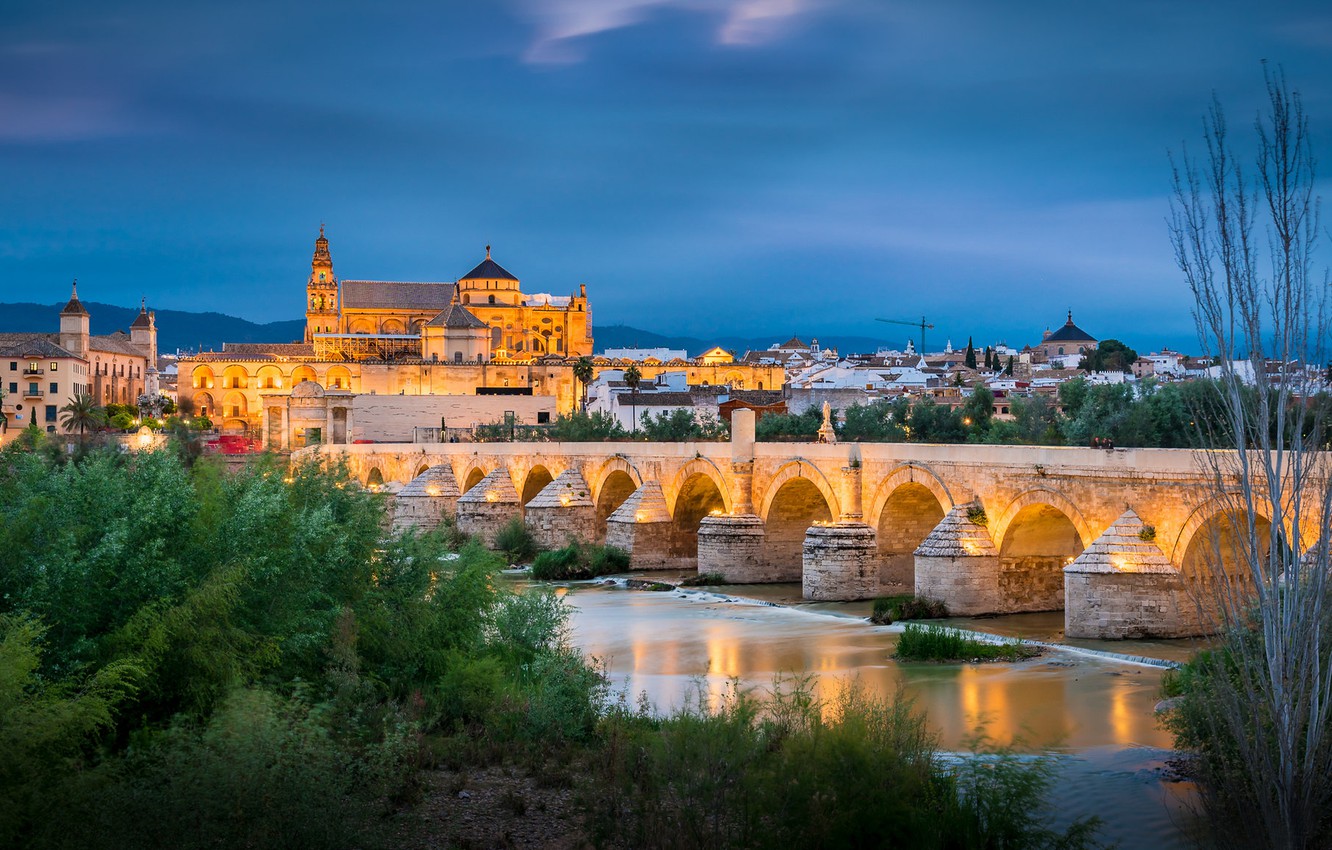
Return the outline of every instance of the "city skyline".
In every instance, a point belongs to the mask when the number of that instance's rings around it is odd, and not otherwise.
[[[1262,59],[1281,64],[1304,96],[1324,162],[1332,125],[1332,14],[1314,4],[1287,4],[1275,11],[1221,4],[1204,14],[1140,4],[1078,10],[1032,3],[1022,18],[981,4],[656,0],[593,2],[511,2],[484,9],[432,9],[397,3],[372,14],[330,7],[315,15],[283,2],[197,10],[156,3],[54,10],[27,3],[0,36],[0,173],[9,189],[0,205],[2,301],[58,302],[75,276],[91,301],[226,313],[259,322],[298,318],[313,237],[327,221],[336,273],[343,278],[450,280],[467,271],[488,245],[529,291],[566,294],[587,283],[599,324],[626,324],[668,335],[799,333],[911,337],[873,318],[930,319],[932,342],[967,335],[1032,345],[1069,310],[1094,336],[1123,338],[1141,350],[1194,347],[1189,295],[1174,265],[1166,232],[1170,151],[1196,139],[1213,90],[1241,138],[1262,97]]]

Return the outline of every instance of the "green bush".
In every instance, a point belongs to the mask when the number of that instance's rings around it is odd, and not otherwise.
[[[1001,644],[988,643],[969,636],[959,630],[931,624],[923,626],[908,624],[899,638],[896,650],[896,657],[903,660],[918,661],[1018,661],[1038,654],[1038,650],[1020,641],[1014,641]]]
[[[887,625],[899,620],[933,619],[946,618],[948,614],[946,606],[942,601],[908,595],[889,596],[874,599],[873,611],[870,618],[871,622],[882,625]]]
[[[541,580],[579,580],[628,571],[630,567],[630,557],[628,553],[615,547],[584,544],[573,542],[564,548],[540,553],[534,561],[532,567],[532,577]]]
[[[687,578],[680,582],[681,586],[707,586],[722,585],[727,583],[724,575],[717,572],[706,572]]]
[[[542,549],[536,539],[522,519],[515,516],[496,533],[494,541],[494,548],[506,556],[509,563],[527,563]]]

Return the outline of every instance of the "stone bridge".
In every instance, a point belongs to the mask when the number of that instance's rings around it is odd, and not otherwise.
[[[755,443],[752,413],[739,411],[730,443],[485,443],[337,445],[303,451],[345,459],[351,474],[365,484],[397,489],[395,523],[428,526],[455,512],[461,529],[490,538],[501,525],[520,516],[546,545],[562,546],[569,537],[609,542],[629,551],[636,569],[689,568],[722,574],[727,583],[801,581],[807,599],[855,599],[902,592],[942,599],[955,614],[1065,610],[1068,636],[1097,637],[1183,636],[1209,631],[1189,588],[1213,553],[1233,551],[1224,505],[1194,451],[971,445]]]

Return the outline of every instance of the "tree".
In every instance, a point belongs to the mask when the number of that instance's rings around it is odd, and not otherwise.
[[[1081,370],[1090,372],[1105,371],[1130,372],[1133,363],[1138,360],[1137,352],[1118,340],[1112,339],[1101,340],[1097,348],[1084,354],[1077,367]]]
[[[575,361],[572,369],[574,378],[578,381],[581,387],[581,405],[584,410],[587,404],[587,392],[588,386],[593,379],[594,371],[592,358],[584,356]]]
[[[103,423],[103,413],[91,395],[82,393],[74,396],[72,400],[61,408],[62,414],[61,423],[68,430],[77,429],[81,440],[88,429],[95,429]]]
[[[641,381],[641,373],[636,365],[631,365],[624,373],[624,381],[630,387],[631,395],[631,415],[632,429],[635,434],[637,430],[636,409],[636,393]]]
[[[1205,804],[1223,844],[1298,848],[1328,843],[1328,804],[1332,797],[1332,668],[1328,635],[1332,622],[1328,577],[1332,486],[1323,445],[1325,405],[1291,416],[1316,394],[1316,371],[1303,367],[1327,362],[1329,277],[1313,269],[1321,233],[1311,138],[1301,97],[1289,89],[1282,71],[1265,70],[1267,107],[1256,121],[1256,161],[1251,172],[1234,148],[1220,103],[1215,99],[1204,121],[1205,157],[1197,159],[1186,151],[1172,162],[1174,188],[1169,230],[1176,260],[1194,297],[1197,326],[1204,353],[1218,358],[1217,416],[1198,421],[1212,445],[1234,450],[1205,454],[1224,529],[1210,541],[1200,605],[1216,618],[1225,640],[1217,653],[1195,660],[1196,676],[1174,721],[1177,735],[1198,752]],[[1253,376],[1266,381],[1256,390]]]
[[[988,432],[993,418],[994,394],[982,382],[976,382],[970,396],[961,408],[962,423],[969,431],[969,440],[974,436],[977,441],[981,441]]]
[[[1004,369],[1004,374],[1011,377],[1014,373],[1014,368],[1015,360],[1013,355],[1009,355],[1006,365]]]
[[[971,336],[969,337],[964,357],[964,364],[970,369],[975,370],[977,367],[976,355]]]

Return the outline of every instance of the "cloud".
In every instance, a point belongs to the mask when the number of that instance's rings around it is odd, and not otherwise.
[[[722,20],[715,33],[717,43],[729,46],[755,45],[769,42],[783,35],[791,20],[812,7],[811,0],[660,0],[520,0],[522,13],[536,24],[536,34],[524,55],[524,61],[535,64],[570,64],[582,61],[584,53],[577,41],[586,37],[641,24],[655,12],[674,9],[715,16],[720,11]]]
[[[117,103],[104,99],[79,96],[49,97],[37,98],[0,92],[0,142],[32,143],[37,142],[65,142],[121,136],[137,130],[134,124]]]

